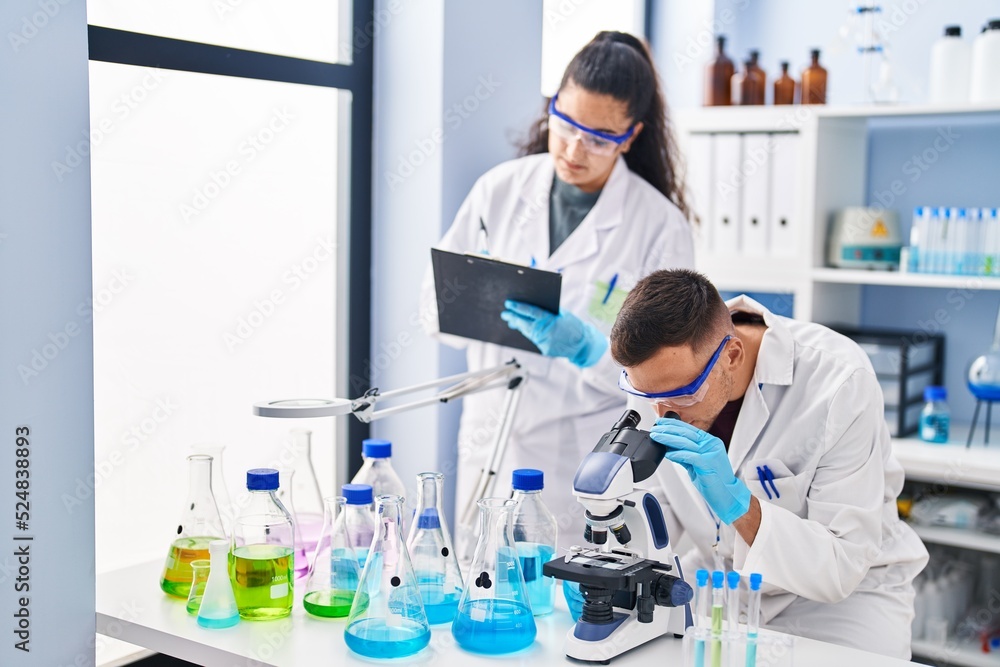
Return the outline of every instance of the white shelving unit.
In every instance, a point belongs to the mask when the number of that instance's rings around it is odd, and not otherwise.
[[[943,124],[983,116],[1000,126],[1000,105],[952,106],[848,107],[805,106],[691,109],[676,116],[679,138],[689,165],[693,207],[701,219],[697,241],[697,266],[723,291],[760,291],[794,295],[794,317],[818,322],[860,325],[862,287],[867,285],[954,290],[1000,290],[1000,278],[826,268],[826,227],[833,212],[844,207],[865,205],[869,129],[873,125],[884,127],[897,121],[903,127]],[[994,450],[975,445],[967,450],[964,445],[967,430],[953,429],[956,441],[946,446],[930,445],[914,439],[894,439],[894,450],[909,479],[1000,492],[1000,433]],[[739,190],[757,168],[770,170],[768,179],[773,179],[781,164],[780,180],[768,184],[771,201],[766,223],[770,231],[765,252],[761,252],[753,219],[741,208],[723,202],[732,195],[732,184],[741,192],[739,206],[759,211],[759,193],[745,194]],[[1000,656],[983,654],[978,645],[951,643],[942,648],[919,640],[913,643],[914,655],[929,657],[949,665],[1000,667]],[[918,532],[926,542],[1000,554],[1000,537],[969,531],[919,527]],[[787,241],[787,227],[780,226],[774,215],[774,197],[794,190],[794,204],[779,224],[793,226],[794,251],[779,253],[772,241],[779,234]],[[757,141],[746,138],[768,134],[770,151],[764,160],[746,161]],[[731,135],[739,135],[742,148],[737,169],[732,164]],[[738,233],[735,249],[731,237],[720,244],[715,237],[720,233]]]

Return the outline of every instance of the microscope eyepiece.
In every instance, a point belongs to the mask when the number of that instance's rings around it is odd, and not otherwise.
[[[623,428],[630,428],[634,429],[637,428],[641,421],[641,415],[636,411],[631,409],[626,411],[614,426],[612,430],[617,430]]]

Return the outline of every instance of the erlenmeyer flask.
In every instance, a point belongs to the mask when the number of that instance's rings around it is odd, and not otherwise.
[[[200,607],[209,574],[210,560],[199,559],[191,562],[192,576],[192,580],[189,594],[187,600],[187,612],[193,615],[197,615]]]
[[[211,560],[207,582],[198,613],[197,621],[200,626],[213,629],[229,628],[239,622],[240,618],[229,572],[228,563],[230,544],[228,540],[214,540],[209,545]]]
[[[225,478],[225,463],[224,459],[225,445],[213,443],[197,443],[191,446],[190,453],[195,454],[209,455],[213,458],[212,473],[212,488],[221,517],[223,530],[227,536],[239,511],[232,501]]]
[[[188,597],[192,580],[191,561],[209,558],[208,545],[212,540],[224,537],[221,519],[212,490],[212,457],[205,455],[193,455],[186,457],[189,464],[189,486],[184,508],[166,559],[161,581],[161,589],[169,595],[183,599]]]
[[[306,573],[322,529],[324,520],[324,504],[311,456],[311,431],[306,429],[291,429],[294,474],[289,478],[289,493],[294,510],[289,507],[293,514],[296,530],[296,575],[301,576]]]
[[[380,495],[376,502],[378,519],[375,539],[370,550],[352,606],[348,626],[345,631],[345,642],[350,649],[359,654],[375,658],[397,658],[414,654],[428,645],[430,640],[429,626],[401,531],[403,498],[396,495]]]
[[[341,617],[348,616],[360,578],[359,560],[356,551],[350,543],[342,516],[346,498],[342,496],[324,498],[325,509],[323,526],[309,571],[303,603],[306,610],[313,615],[324,617]]]
[[[426,472],[417,475],[418,497],[416,516],[411,526],[407,546],[414,568],[422,600],[430,624],[450,623],[454,618],[462,590],[462,577],[444,517],[441,503],[443,492],[443,474],[435,472]]]
[[[277,467],[280,484],[279,488],[275,493],[275,497],[287,511],[293,520],[293,550],[295,557],[294,570],[293,575],[296,580],[308,574],[308,556],[304,555],[305,550],[302,545],[300,538],[300,528],[298,523],[293,490],[296,471],[294,467]]]
[[[477,502],[480,509],[480,534],[452,630],[453,635],[460,646],[470,651],[489,654],[501,654],[516,651],[531,645],[536,635],[536,627],[530,605],[517,551],[514,545],[512,521],[517,502],[511,499],[495,498],[483,498]]]
[[[376,519],[373,505],[374,501],[372,486],[365,484],[344,484],[341,489],[346,501],[343,511],[338,517],[337,521],[342,524],[349,543],[354,549],[358,557],[359,568],[363,568],[375,537]]]

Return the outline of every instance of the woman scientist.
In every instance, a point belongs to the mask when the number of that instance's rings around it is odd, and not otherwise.
[[[572,479],[581,460],[621,414],[627,403],[616,383],[619,371],[609,355],[607,335],[628,290],[640,279],[656,269],[693,267],[692,231],[687,219],[676,146],[669,131],[664,100],[649,51],[639,39],[621,32],[601,32],[572,59],[544,115],[535,124],[520,157],[495,167],[477,180],[438,247],[453,252],[488,252],[495,257],[562,273],[561,312],[557,314],[511,300],[498,316],[538,346],[542,355],[481,342],[442,336],[447,345],[466,346],[469,371],[492,367],[516,357],[528,373],[495,490],[501,495],[509,486],[512,470],[526,466],[545,472],[545,501],[560,525],[559,543],[564,547],[582,541],[582,507],[572,497]],[[468,501],[492,443],[501,411],[503,392],[488,392],[465,397],[458,444],[459,458],[456,498],[461,509]],[[423,288],[423,312],[435,312],[433,283],[428,276]]]

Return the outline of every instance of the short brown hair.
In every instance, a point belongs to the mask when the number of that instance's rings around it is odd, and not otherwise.
[[[610,335],[611,353],[616,362],[626,367],[634,367],[648,360],[662,348],[689,345],[697,353],[706,347],[718,345],[720,333],[731,330],[732,323],[729,311],[714,285],[702,274],[686,269],[656,271],[641,280],[630,292],[624,302]]]

